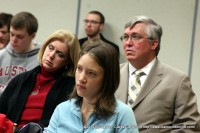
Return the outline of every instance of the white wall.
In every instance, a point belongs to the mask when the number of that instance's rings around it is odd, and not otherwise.
[[[53,32],[58,29],[64,28],[69,30],[75,33],[76,20],[77,10],[77,1],[73,0],[60,0],[59,1],[43,0],[0,0],[0,11],[12,13],[14,15],[17,13],[21,11],[27,11],[32,13],[37,18],[39,23],[39,27],[35,41],[37,41],[41,43]]]
[[[197,22],[196,33],[194,47],[193,59],[192,70],[191,77],[193,88],[196,93],[198,101],[199,112],[200,110],[200,76],[199,78],[200,74],[200,51],[199,53],[200,49],[200,3],[199,1],[198,8],[198,13]]]
[[[102,12],[105,16],[106,20],[106,26],[103,32],[105,37],[119,45],[121,52],[120,62],[124,62],[125,60],[123,56],[122,44],[118,38],[123,34],[123,28],[125,23],[131,20],[134,16],[139,15],[146,15],[156,20],[163,28],[163,35],[161,45],[161,50],[158,56],[160,60],[173,66],[187,73],[189,65],[190,53],[192,34],[193,20],[194,14],[195,0],[81,0],[80,18],[78,36],[80,38],[85,36],[84,29],[84,24],[82,20],[86,17],[87,13],[91,10],[98,10]],[[78,11],[77,7],[79,0],[60,0],[56,1],[44,0],[0,0],[0,11],[9,12],[15,14],[21,11],[28,11],[34,14],[38,18],[39,24],[39,28],[38,33],[35,40],[41,43],[46,39],[49,34],[58,29],[63,28],[68,29],[75,33],[77,26],[76,28],[77,15]],[[200,19],[199,8],[198,13],[198,20],[196,30],[195,46],[193,58],[192,71],[192,75],[191,77],[194,91],[195,91],[198,97],[199,111],[200,109],[200,99],[199,78],[200,72],[199,70],[200,62],[198,57],[200,57],[200,48],[199,44],[200,40],[199,35],[200,37]]]

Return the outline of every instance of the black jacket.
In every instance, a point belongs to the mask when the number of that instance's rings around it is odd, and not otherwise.
[[[117,51],[120,56],[120,53],[118,45],[115,44],[111,42],[105,38],[104,37],[101,33],[100,35],[100,39],[104,42],[114,47]],[[88,40],[88,37],[84,37],[86,38],[79,39],[80,46],[82,47],[83,43]]]
[[[2,113],[6,115],[9,119],[15,123],[18,123],[22,114],[25,105],[28,97],[34,88],[36,80],[36,75],[40,72],[41,68],[40,66],[37,67],[31,70],[18,75],[10,81],[0,98],[0,113]],[[41,119],[39,124],[41,124],[46,127],[49,123],[51,116],[52,115],[54,110],[58,104],[68,99],[67,95],[68,96],[72,91],[74,87],[75,83],[75,77],[70,77],[58,76],[57,75],[56,80],[51,89],[47,95],[45,102],[43,111]]]

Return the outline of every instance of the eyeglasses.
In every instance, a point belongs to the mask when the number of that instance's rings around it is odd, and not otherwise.
[[[86,20],[83,20],[86,24],[89,23],[93,25],[100,24],[102,22],[97,22],[99,21],[85,19]]]
[[[144,37],[138,34],[131,34],[130,36],[125,34],[121,36],[120,39],[123,43],[124,42],[128,41],[129,38],[132,40],[130,41],[137,42],[144,38],[148,39],[153,40],[153,38]]]

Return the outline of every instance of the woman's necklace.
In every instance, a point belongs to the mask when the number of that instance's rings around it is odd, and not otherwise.
[[[31,95],[37,95],[39,92],[41,88],[40,76],[40,72],[38,75],[38,85],[39,83],[37,90],[31,92]]]
[[[37,95],[39,92],[41,88],[39,85],[38,88],[36,91],[32,91],[31,94],[32,95]]]

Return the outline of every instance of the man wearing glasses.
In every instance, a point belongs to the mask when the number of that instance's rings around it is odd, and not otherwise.
[[[102,31],[104,27],[105,19],[102,13],[98,11],[90,11],[87,16],[85,20],[84,19],[85,25],[85,31],[87,35],[87,37],[80,39],[79,42],[82,48],[88,45],[100,43],[104,42],[104,43],[112,45],[117,51],[119,54],[119,49],[118,45],[117,45],[110,41],[105,38],[104,37],[101,33],[101,31]]]
[[[134,20],[129,22],[125,25],[124,32],[121,38],[123,45],[124,52],[125,56],[128,61],[127,63],[120,64],[120,75],[121,81],[118,89],[116,92],[116,97],[131,107],[135,114],[136,119],[140,133],[171,133],[169,132],[178,133],[195,133],[200,132],[200,117],[199,113],[197,109],[197,100],[195,95],[191,87],[191,82],[189,76],[184,73],[161,62],[159,60],[157,57],[160,49],[160,44],[162,33],[162,29],[160,25],[150,18],[143,16],[137,16]]]

